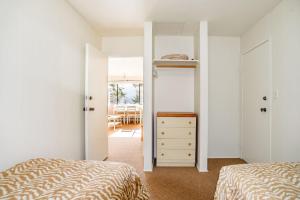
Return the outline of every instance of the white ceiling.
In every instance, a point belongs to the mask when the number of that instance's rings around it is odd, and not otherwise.
[[[143,22],[147,20],[157,22],[173,22],[177,23],[188,22],[197,22],[205,19],[209,21],[209,35],[222,35],[239,36],[249,28],[253,24],[265,15],[269,11],[278,4],[282,0],[68,0],[71,5],[102,35],[141,35],[143,32]]]

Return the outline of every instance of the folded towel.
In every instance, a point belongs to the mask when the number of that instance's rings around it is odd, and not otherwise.
[[[185,54],[167,54],[169,55],[162,56],[161,59],[165,59],[178,60],[187,60],[190,58]]]

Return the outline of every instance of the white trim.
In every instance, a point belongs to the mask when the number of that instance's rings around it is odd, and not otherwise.
[[[199,137],[198,138],[199,149],[198,150],[198,161],[201,162],[197,164],[197,167],[200,172],[206,172],[207,170],[208,143],[208,22],[206,21],[201,21],[200,24],[200,60],[200,108],[198,130]]]
[[[209,156],[208,159],[228,159],[226,158],[231,159],[240,159],[240,156],[219,156],[213,157],[215,156]]]
[[[244,158],[243,153],[243,128],[244,130],[243,121],[244,121],[243,108],[244,102],[243,97],[244,91],[243,80],[243,76],[242,59],[242,54],[240,54],[240,62],[239,73],[240,89],[240,158],[242,159]]]
[[[269,93],[269,130],[270,146],[270,150],[269,148],[270,153],[269,157],[269,161],[272,162],[272,111],[273,105],[272,107],[273,101],[273,62],[272,53],[273,55],[272,48],[272,39],[270,38],[268,39],[269,43],[269,65],[269,76],[270,83],[269,83],[270,88]]]
[[[144,171],[152,171],[153,167],[152,158],[152,142],[153,144],[152,137],[153,128],[152,125],[152,85],[152,57],[153,59],[152,52],[152,42],[153,38],[152,31],[152,22],[145,22],[144,25],[144,56],[143,69],[144,91],[144,102],[143,106],[144,106],[143,112],[144,128]]]
[[[89,44],[87,42],[85,45],[85,84],[84,89],[85,87],[84,100],[84,108],[87,108],[87,101],[86,97],[88,96],[88,57],[89,51],[88,53],[89,47],[88,49]],[[88,151],[87,145],[88,143],[88,139],[87,134],[88,130],[87,115],[88,114],[85,110],[84,112],[84,117],[85,115],[84,124],[84,130],[85,128],[84,137],[84,147],[85,145],[84,152],[84,157],[85,161],[87,159]]]
[[[256,44],[247,50],[243,53],[241,54],[243,55],[247,54],[258,47],[264,44],[270,40],[268,39],[266,39]]]

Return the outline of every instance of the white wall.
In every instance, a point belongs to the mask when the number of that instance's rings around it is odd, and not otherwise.
[[[122,80],[126,81],[127,80],[131,80],[142,81],[143,79],[143,57],[110,57],[108,60],[108,75],[109,81],[115,81]]]
[[[178,53],[186,54],[188,55],[190,59],[195,57],[194,56],[194,40],[193,36],[174,36],[158,35],[160,36],[155,36],[154,40],[155,44],[154,50],[156,59],[160,59],[162,55],[163,56],[167,54]]]
[[[143,36],[126,36],[122,37],[102,37],[102,49],[103,53],[109,56],[118,57],[143,57],[144,53],[144,40]]]
[[[300,125],[299,121],[300,117],[300,88],[299,90],[300,81],[300,0],[283,0],[278,6],[255,25],[241,37],[241,51],[244,52],[255,45],[267,39],[271,39],[272,49],[272,76],[273,92],[278,91],[279,96],[277,98],[273,96],[272,105],[273,103],[272,110],[271,157],[272,161],[300,161],[300,147],[299,143],[300,139]]]
[[[154,77],[155,85],[154,95],[155,99],[155,112],[194,112],[194,69],[158,69],[157,72],[157,76],[155,79]]]
[[[85,42],[97,44],[97,36],[84,21],[64,0],[29,0],[25,1],[11,0],[0,0],[0,6],[0,111],[0,170],[7,168],[18,162],[37,157],[48,157],[70,159],[83,159],[84,153],[84,116],[82,111],[84,88],[84,66]]]
[[[170,111],[177,112],[194,112],[194,69],[158,69],[157,72],[157,76],[154,80],[154,112]],[[154,41],[154,54],[156,59],[160,59],[163,55],[175,53],[180,53],[187,54],[190,58],[194,58],[194,41],[193,36],[155,36]]]
[[[240,87],[239,86],[239,74],[240,42],[240,37],[227,37],[209,36],[209,49],[208,53],[209,57],[209,83],[208,88],[209,96],[209,105],[208,110],[209,114],[208,143],[208,156],[211,158],[217,158],[240,157],[240,131],[239,127],[240,122],[239,115],[240,111],[239,94]]]

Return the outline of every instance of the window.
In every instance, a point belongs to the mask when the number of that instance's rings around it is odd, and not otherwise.
[[[124,83],[120,82],[118,83],[109,83],[108,90],[109,94],[108,95],[108,103],[111,104],[143,104],[143,84],[141,83]]]

